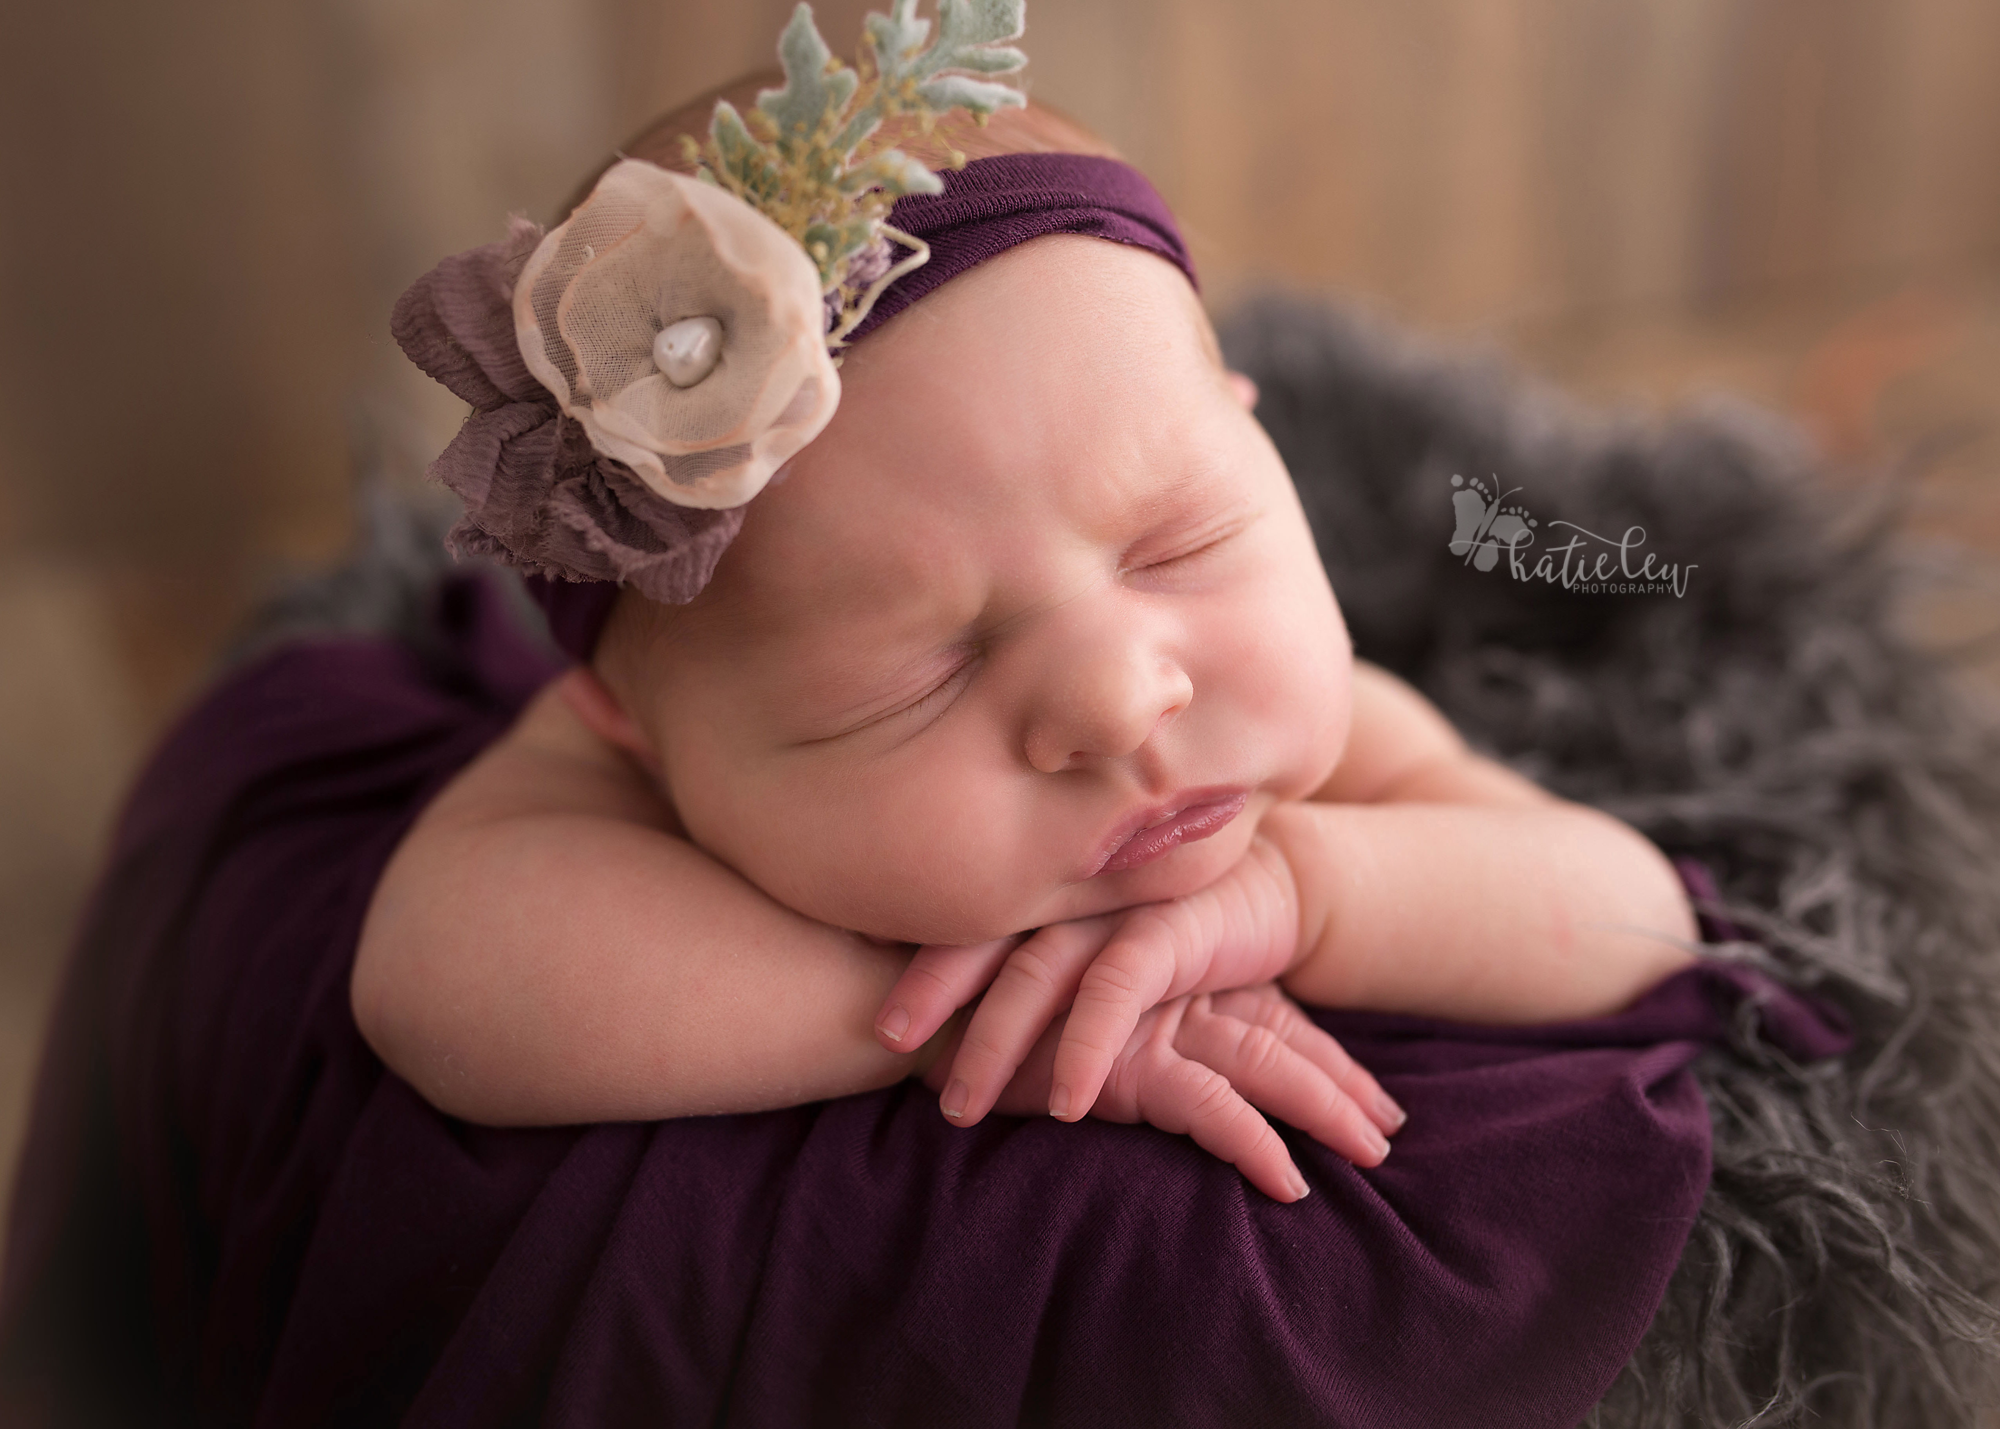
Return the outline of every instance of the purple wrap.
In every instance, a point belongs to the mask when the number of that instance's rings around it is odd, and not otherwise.
[[[12,1426],[95,1424],[545,1426],[640,1424],[958,1426],[1336,1425],[1570,1429],[1626,1362],[1657,1305],[1707,1185],[1709,1124],[1689,1063],[1754,1008],[1770,1041],[1798,1060],[1836,1053],[1843,1040],[1811,1007],[1750,973],[1713,963],[1679,975],[1620,1016],[1564,1026],[1494,1030],[1405,1017],[1318,1014],[1411,1113],[1386,1165],[1366,1172],[1287,1132],[1313,1196],[1275,1205],[1185,1139],[1143,1127],[996,1117],[960,1130],[914,1085],[768,1114],[524,1131],[477,1128],[438,1114],[374,1058],[351,1021],[346,986],[360,923],[381,868],[423,802],[499,732],[550,671],[477,578],[446,586],[434,650],[351,639],[292,646],[235,672],[179,725],[139,782],[65,980],[14,1208],[0,1321],[0,1421]]]
[[[942,174],[943,194],[905,196],[894,204],[889,223],[930,245],[930,260],[889,287],[848,340],[856,341],[954,277],[1022,242],[1055,234],[1085,235],[1147,249],[1175,264],[1198,287],[1193,261],[1164,200],[1141,173],[1118,160],[1077,154],[1029,153],[982,158]],[[578,582],[534,575],[527,584],[545,611],[558,646],[578,661],[587,661],[615,599],[615,586],[595,581]],[[698,570],[704,584],[722,550],[737,528],[713,534]]]

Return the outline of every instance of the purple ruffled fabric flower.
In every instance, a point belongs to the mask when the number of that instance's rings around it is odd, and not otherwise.
[[[466,513],[448,536],[455,554],[493,558],[554,580],[622,582],[655,602],[685,603],[701,591],[742,524],[743,508],[712,510],[675,505],[650,491],[624,465],[595,452],[579,423],[562,414],[555,397],[530,373],[520,353],[512,304],[514,284],[544,235],[540,226],[517,218],[505,240],[447,258],[413,284],[393,309],[391,333],[411,360],[475,409],[429,471],[465,502]]]

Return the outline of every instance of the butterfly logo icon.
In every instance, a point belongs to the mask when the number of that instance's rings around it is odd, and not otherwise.
[[[1452,498],[1457,524],[1448,549],[1482,572],[1493,570],[1503,550],[1518,549],[1532,542],[1531,529],[1538,524],[1521,505],[1505,507],[1501,504],[1519,488],[1498,492],[1496,479],[1493,489],[1477,478],[1467,479],[1455,473],[1450,481],[1457,490]]]

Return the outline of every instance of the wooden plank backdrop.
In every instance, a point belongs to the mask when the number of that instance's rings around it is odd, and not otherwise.
[[[0,66],[0,958],[0,1167],[11,1153],[41,1014],[65,934],[123,780],[164,717],[198,685],[230,625],[277,573],[332,556],[346,539],[356,470],[412,481],[462,414],[388,342],[386,313],[401,288],[442,254],[495,238],[510,210],[546,217],[589,165],[652,114],[769,61],[790,0],[69,0],[11,7]],[[1031,0],[1029,86],[1099,129],[1156,179],[1184,220],[1217,303],[1269,282],[1344,294],[1425,328],[1480,337],[1597,396],[1663,396],[1716,380],[1793,407],[1839,456],[1862,463],[1942,429],[1973,433],[1935,482],[1931,521],[2000,552],[2000,453],[1990,436],[2000,412],[2000,12],[1992,0]],[[837,50],[851,47],[866,0],[823,0],[819,15]],[[1966,631],[1994,613],[1990,599],[1960,611]]]

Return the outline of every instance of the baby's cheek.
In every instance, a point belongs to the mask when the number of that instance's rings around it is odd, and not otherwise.
[[[1337,651],[1329,654],[1309,689],[1302,691],[1302,702],[1314,715],[1311,732],[1301,751],[1308,786],[1305,793],[1318,789],[1330,777],[1344,751],[1352,722],[1352,661],[1343,630]]]
[[[1323,784],[1342,754],[1351,722],[1352,690],[1352,651],[1349,637],[1333,595],[1318,567],[1315,553],[1309,579],[1302,579],[1295,603],[1297,617],[1291,643],[1292,698],[1301,718],[1301,754],[1309,792]]]
[[[1213,700],[1251,733],[1269,761],[1265,787],[1281,798],[1302,798],[1322,785],[1341,755],[1349,725],[1351,698],[1351,656],[1344,628],[1329,601],[1291,601],[1232,612],[1215,632],[1210,647],[1218,652],[1207,681]],[[1203,681],[1197,681],[1197,702],[1201,697]]]
[[[1036,826],[1013,777],[993,777],[982,760],[969,755],[901,779],[874,816],[877,847],[886,851],[888,867],[866,873],[882,924],[910,941],[967,943],[1017,932],[1036,921],[1038,894],[1054,875],[1040,863],[1051,858],[1065,839],[1062,828]]]
[[[978,778],[975,760],[943,758],[865,761],[858,767],[791,768],[758,796],[739,802],[738,868],[779,901],[817,920],[900,942],[971,942],[1019,930],[1024,883],[1017,853],[1021,832],[1003,791]]]

